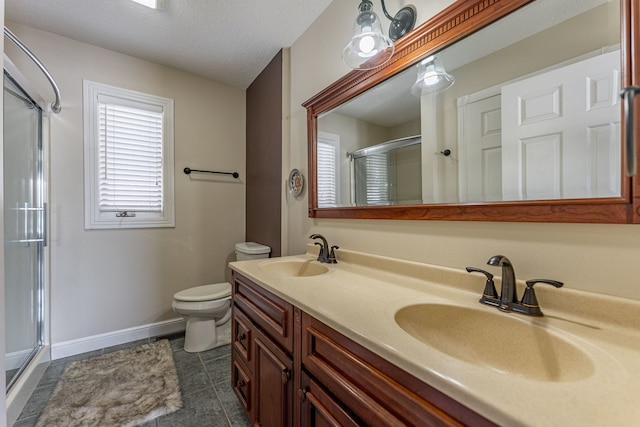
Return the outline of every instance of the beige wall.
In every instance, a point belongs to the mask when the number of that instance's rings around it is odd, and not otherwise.
[[[11,28],[46,65],[58,82],[62,95],[62,112],[51,119],[50,191],[51,195],[51,327],[53,344],[150,324],[177,317],[171,312],[172,295],[179,290],[198,285],[226,280],[226,264],[234,250],[234,243],[244,239],[245,113],[245,91],[131,57],[23,26],[8,24]],[[84,79],[175,99],[175,183],[176,227],[165,229],[117,230],[84,230],[82,86]],[[50,94],[51,89],[29,61],[12,46],[7,46],[9,57],[38,85],[41,93]],[[240,173],[240,180],[185,175],[181,170],[187,166],[200,169],[235,170]]]
[[[640,225],[547,224],[460,222],[308,219],[306,192],[304,197],[296,199],[286,194],[288,226],[283,235],[287,240],[289,254],[302,253],[311,233],[316,232],[324,234],[330,242],[344,248],[423,262],[460,268],[471,265],[482,267],[491,256],[500,253],[508,256],[514,263],[517,277],[521,279],[550,278],[563,281],[570,288],[636,299],[640,299],[640,281],[636,268],[640,259]],[[300,104],[349,71],[341,62],[339,53],[349,37],[357,2],[334,1],[308,30],[291,48],[291,108],[290,121],[291,137],[282,174],[297,166],[308,176],[306,157],[306,113]],[[434,1],[427,5],[416,1],[421,22],[426,18],[422,14],[427,10],[433,13],[447,5],[450,1]],[[396,10],[398,2],[388,2],[387,7],[390,11]],[[482,291],[480,282],[478,292]]]

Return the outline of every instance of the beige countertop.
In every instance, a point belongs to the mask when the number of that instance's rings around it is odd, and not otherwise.
[[[317,248],[310,247],[315,253],[278,258],[232,262],[230,267],[379,355],[496,423],[505,426],[640,426],[640,302],[542,285],[536,286],[536,292],[545,317],[536,317],[502,312],[478,302],[486,278],[465,271],[342,250],[338,251],[338,264],[322,264],[329,269],[326,273],[308,277],[293,277],[267,272],[262,268],[267,264],[291,261],[315,262]],[[548,333],[571,345],[580,357],[556,366],[542,367],[552,372],[543,380],[480,363],[472,355],[468,358],[454,357],[415,338],[400,327],[394,319],[399,309],[416,304],[452,305],[478,311],[478,323],[493,318],[489,313],[512,318],[505,323]],[[527,368],[529,354],[536,352],[553,352],[558,350],[542,340],[525,354],[517,351],[520,337],[508,327],[488,331],[488,346],[492,345],[494,339],[507,348],[513,348],[513,360],[507,360],[512,369]],[[552,371],[565,368],[576,373],[568,376]],[[522,295],[523,285],[518,277],[518,297]],[[493,272],[499,274],[499,270],[486,266]],[[499,277],[495,285],[500,290]]]

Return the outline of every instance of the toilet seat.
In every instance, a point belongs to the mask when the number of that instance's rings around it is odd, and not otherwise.
[[[193,302],[200,302],[224,299],[231,296],[231,284],[224,282],[222,283],[212,284],[194,287],[180,291],[173,295],[176,301]]]

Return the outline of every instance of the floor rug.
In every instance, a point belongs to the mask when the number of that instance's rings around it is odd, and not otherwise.
[[[136,348],[118,351],[89,359],[71,363],[63,373],[50,400],[44,409],[37,423],[37,427],[87,427],[91,426],[110,427],[128,427],[137,425],[177,410],[182,406],[182,402],[178,378],[170,346],[167,339],[143,345]]]

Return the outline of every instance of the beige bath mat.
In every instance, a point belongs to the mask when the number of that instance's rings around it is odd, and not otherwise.
[[[110,427],[134,426],[175,411],[181,407],[182,403],[178,378],[170,346],[166,339],[131,349],[118,351],[89,359],[71,363],[63,373],[50,400],[44,409],[37,423],[37,427],[87,427],[91,426]]]

